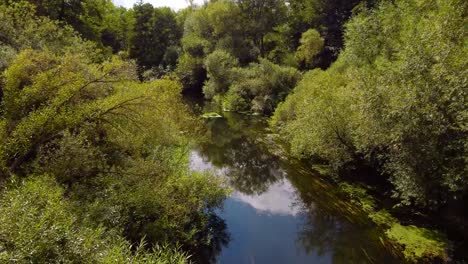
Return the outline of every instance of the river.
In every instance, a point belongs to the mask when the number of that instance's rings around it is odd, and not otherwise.
[[[330,184],[319,174],[303,163],[277,154],[271,147],[275,145],[272,141],[267,122],[265,118],[228,113],[223,113],[223,118],[206,120],[206,137],[190,152],[190,169],[198,171],[210,171],[224,179],[233,190],[232,194],[225,202],[223,209],[217,212],[225,231],[209,258],[209,262],[226,264],[253,263],[261,264],[288,263],[401,263],[386,248],[381,239],[382,233],[371,223]]]

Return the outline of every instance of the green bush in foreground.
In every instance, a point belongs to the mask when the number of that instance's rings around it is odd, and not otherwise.
[[[187,256],[175,250],[164,248],[155,248],[154,252],[139,247],[135,253],[131,252],[130,245],[119,237],[111,234],[106,234],[105,230],[100,228],[91,228],[83,226],[73,213],[71,204],[64,196],[64,189],[59,186],[52,177],[45,175],[31,177],[21,182],[17,178],[5,188],[0,199],[0,258],[0,262],[31,263],[183,263],[187,262]]]

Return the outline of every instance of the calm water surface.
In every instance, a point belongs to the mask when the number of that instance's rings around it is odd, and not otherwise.
[[[289,263],[400,263],[384,247],[380,241],[380,235],[373,225],[336,193],[333,187],[321,179],[321,177],[299,162],[282,158],[272,153],[272,142],[267,129],[268,125],[264,119],[224,112],[224,118],[206,121],[207,130],[205,139],[191,151],[191,169],[198,171],[210,171],[223,178],[234,190],[217,215],[223,220],[225,229],[222,237],[212,251],[209,258],[211,263],[256,263],[260,264]]]

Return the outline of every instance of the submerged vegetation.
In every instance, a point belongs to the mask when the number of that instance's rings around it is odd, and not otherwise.
[[[216,247],[212,224],[217,222],[215,210],[221,207],[228,192],[218,177],[189,171],[189,149],[194,140],[200,140],[201,121],[183,101],[182,94],[200,95],[217,104],[225,111],[271,116],[270,127],[288,146],[289,154],[324,169],[362,208],[409,262],[449,261],[451,243],[432,219],[454,203],[466,209],[468,183],[467,76],[468,72],[466,19],[467,3],[461,0],[352,0],[229,0],[211,1],[176,11],[139,2],[129,9],[115,6],[110,0],[32,1],[0,0],[0,223],[0,258],[1,262],[120,263],[185,263],[198,248]],[[466,215],[457,211],[451,218],[457,223],[467,223]],[[220,114],[214,112],[201,115],[206,119],[221,118]],[[354,187],[356,183],[372,186],[372,192]],[[421,214],[428,215],[420,224],[412,219]],[[241,183],[243,175],[240,170],[236,179]]]
[[[372,221],[382,229],[389,243],[399,251],[401,251],[405,259],[411,262],[431,261],[437,259],[445,262],[448,261],[448,252],[450,245],[446,237],[439,232],[412,225],[403,225],[385,209],[377,210],[378,204],[373,197],[369,195],[366,189],[358,186],[346,183],[340,183],[340,189],[351,198],[351,201],[360,207],[369,217]]]

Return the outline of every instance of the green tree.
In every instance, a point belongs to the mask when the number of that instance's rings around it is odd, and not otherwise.
[[[74,213],[70,201],[64,198],[64,189],[54,181],[53,177],[42,175],[21,181],[17,179],[7,184],[0,199],[0,219],[3,223],[0,227],[0,246],[2,250],[0,257],[1,262],[40,263],[52,262],[73,263],[125,263],[129,261],[133,263],[186,263],[188,257],[177,250],[165,248],[156,248],[152,251],[146,250],[141,246],[137,248],[135,252],[131,252],[130,244],[124,240],[100,228],[90,228],[80,224],[77,217]]]
[[[165,55],[169,57],[169,53],[174,51],[169,47],[178,46],[181,35],[181,31],[178,26],[176,19],[176,15],[170,8],[155,8],[150,4],[140,2],[134,6],[135,25],[134,30],[134,34],[131,40],[130,53],[130,57],[136,59],[138,66],[138,72],[141,78],[143,72],[154,67],[165,67],[170,65],[163,65],[171,60],[164,61]]]
[[[20,53],[5,73],[4,99],[1,110],[0,129],[1,138],[0,159],[1,172],[3,179],[15,175],[24,177],[37,174],[49,174],[66,187],[67,196],[77,205],[74,209],[81,221],[94,228],[101,226],[118,234],[134,244],[146,237],[149,246],[168,243],[175,245],[180,243],[189,248],[211,243],[209,222],[215,208],[219,207],[227,192],[215,178],[205,175],[188,173],[186,142],[184,134],[196,128],[195,120],[190,116],[180,97],[180,86],[175,81],[165,80],[143,83],[136,82],[132,65],[115,58],[100,64],[91,63],[83,54],[66,53],[62,55],[55,55],[49,52],[26,50]]]
[[[236,59],[228,53],[222,50],[217,50],[206,57],[205,61],[205,67],[207,71],[208,79],[205,83],[203,88],[203,92],[206,98],[211,99],[216,95],[222,95],[228,90],[233,78],[232,69],[238,65],[238,63]]]
[[[284,0],[235,0],[235,2],[239,7],[244,20],[244,24],[246,28],[246,32],[253,42],[259,49],[262,57],[266,56],[265,37],[268,33],[273,31],[274,28],[284,23],[286,18],[287,9]]]
[[[198,9],[190,11],[187,15],[184,26],[184,34],[182,40],[182,46],[183,54],[179,63],[177,72],[184,85],[185,90],[201,94],[203,85],[207,76],[204,66],[204,59],[216,49],[224,50],[232,55],[242,64],[250,62],[255,58],[251,49],[252,47],[249,42],[245,40],[243,33],[243,26],[239,8],[233,3],[226,1],[220,1],[218,2],[212,2]]]
[[[42,1],[28,0],[22,0],[21,3],[28,3],[35,7],[35,15],[42,17],[47,17],[53,20],[63,22],[76,30],[83,38],[93,41],[102,48],[109,46],[111,51],[117,52],[125,47],[129,28],[128,24],[130,21],[126,20],[123,14],[127,11],[123,8],[117,8],[111,0],[73,0],[69,1],[63,0],[46,0]],[[1,5],[12,6],[19,2],[17,1],[3,0]]]
[[[277,104],[283,100],[289,92],[297,83],[301,79],[301,75],[297,69],[285,66],[277,65],[265,59],[260,59],[260,63],[252,63],[246,68],[235,68],[233,71],[233,80],[228,92],[223,102],[224,108],[234,111],[244,111],[262,114],[271,114],[274,110]]]
[[[303,33],[299,43],[301,44],[298,48],[296,54],[297,59],[307,65],[313,65],[315,57],[322,51],[324,44],[324,39],[320,35],[315,29],[310,29]]]
[[[324,48],[317,58],[317,65],[322,68],[326,68],[337,59],[339,52],[343,47],[344,27],[345,23],[350,19],[353,13],[363,6],[373,6],[376,1],[374,0],[288,0],[289,6],[288,24],[290,27],[290,35],[293,41],[293,48],[296,49],[300,44],[300,40],[304,32],[311,28],[316,29],[324,39]]]
[[[337,168],[343,168],[344,164],[364,157],[372,164],[381,164],[377,168],[382,176],[387,177],[394,186],[393,193],[403,205],[412,205],[436,209],[448,201],[466,193],[467,187],[466,155],[467,149],[466,112],[466,84],[463,78],[466,74],[466,65],[464,44],[467,33],[464,26],[466,5],[459,0],[418,2],[401,0],[393,3],[382,2],[376,10],[363,10],[347,24],[346,47],[338,60],[328,71],[307,77],[296,90],[276,112],[274,122],[292,146],[298,156],[310,158],[315,155],[324,157]],[[330,109],[331,113],[323,115],[324,109]]]

